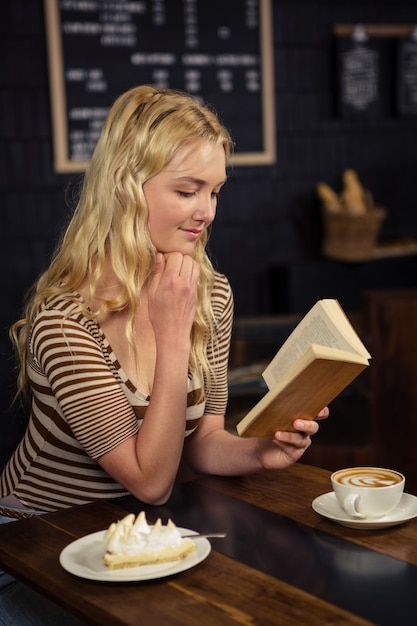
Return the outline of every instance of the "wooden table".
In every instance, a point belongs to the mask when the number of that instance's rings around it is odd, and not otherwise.
[[[299,463],[287,470],[240,478],[207,477],[177,485],[169,502],[161,507],[146,506],[131,497],[94,503],[0,526],[0,567],[67,609],[89,624],[97,625],[196,626],[304,625],[321,626],[328,624],[363,626],[371,624],[405,626],[417,624],[417,519],[391,529],[377,530],[349,529],[320,516],[310,507],[313,498],[330,490],[329,471]],[[170,577],[151,581],[110,583],[81,579],[70,574],[59,565],[59,555],[62,549],[77,538],[104,528],[130,511],[136,513],[145,509],[149,521],[171,517],[177,525],[200,532],[227,531],[227,539],[211,539],[212,551],[206,559],[193,568]]]

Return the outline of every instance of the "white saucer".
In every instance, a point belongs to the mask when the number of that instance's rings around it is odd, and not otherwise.
[[[61,566],[70,573],[80,577],[92,580],[112,582],[145,581],[173,575],[193,567],[205,559],[211,551],[211,543],[205,538],[199,537],[194,540],[196,550],[181,560],[156,564],[110,570],[104,563],[103,559],[104,549],[104,537],[105,531],[99,531],[80,538],[72,542],[63,549],[59,558]],[[179,528],[182,534],[193,534],[196,532],[189,529]]]
[[[329,492],[316,498],[312,503],[312,508],[321,515],[342,525],[350,528],[371,529],[381,529],[402,524],[416,517],[417,517],[417,497],[411,494],[403,493],[399,504],[392,512],[382,517],[375,519],[355,519],[348,516],[339,504],[333,491]]]

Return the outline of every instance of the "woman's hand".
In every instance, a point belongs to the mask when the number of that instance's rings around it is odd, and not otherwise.
[[[197,303],[197,286],[200,270],[200,265],[189,256],[176,252],[163,255],[158,253],[154,271],[150,283],[148,293],[148,305],[149,317],[154,329],[157,340],[162,336],[175,338],[179,333],[184,332],[186,337],[189,337],[195,314]]]
[[[320,425],[315,421],[328,418],[329,412],[328,407],[324,407],[318,414],[316,420],[304,420],[300,419],[295,420],[293,425],[297,432],[279,431],[275,433],[274,439],[258,439],[258,451],[259,459],[263,468],[268,469],[283,469],[298,461],[311,444],[311,437],[317,433]]]

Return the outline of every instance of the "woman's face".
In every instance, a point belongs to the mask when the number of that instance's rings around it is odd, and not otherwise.
[[[225,153],[223,148],[205,140],[199,140],[180,149],[162,171],[144,184],[143,189],[149,212],[149,229],[151,240],[159,252],[166,253],[176,251],[186,254],[192,255],[197,241],[205,229],[211,224],[215,217],[218,194],[226,179]]]

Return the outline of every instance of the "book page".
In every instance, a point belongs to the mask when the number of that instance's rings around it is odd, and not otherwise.
[[[370,357],[370,356],[348,321],[343,311],[336,300],[329,300],[325,301],[318,301],[300,322],[282,346],[274,358],[263,373],[263,377],[270,390],[285,373],[300,357],[307,350],[311,344],[325,346]],[[352,342],[347,340],[342,333],[347,321],[349,329],[349,335],[353,330],[357,345],[360,349],[352,346]],[[337,321],[333,322],[326,310],[324,304],[328,307],[330,303],[335,304],[334,312],[329,313],[337,319],[342,319],[342,331],[338,330]]]
[[[342,335],[346,341],[350,344],[352,350],[369,358],[371,356],[365,347],[344,311],[336,299],[324,299],[319,301],[319,303],[323,309],[324,313],[330,318],[328,322],[333,322],[333,326],[338,334]]]

